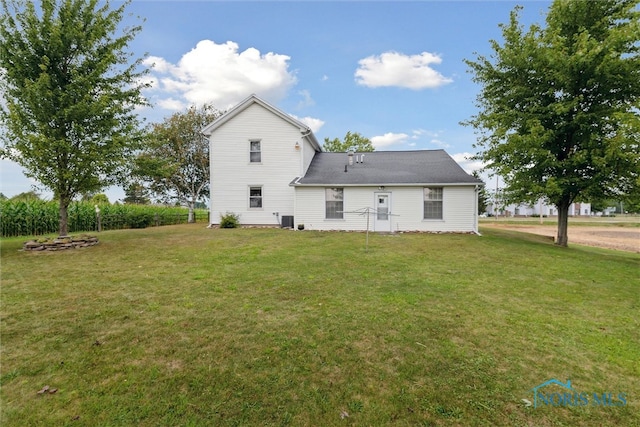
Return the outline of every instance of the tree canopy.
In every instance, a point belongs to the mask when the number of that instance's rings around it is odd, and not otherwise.
[[[326,138],[324,139],[323,150],[327,152],[346,152],[350,151],[357,152],[371,152],[375,150],[370,140],[367,138],[356,132],[348,131],[343,140],[336,138],[332,139]]]
[[[149,196],[149,190],[142,184],[138,182],[132,182],[126,186],[125,191],[125,197],[122,201],[126,204],[131,204],[146,205],[151,203]]]
[[[526,32],[518,22],[519,7],[512,12],[509,23],[501,25],[503,42],[490,41],[493,52],[490,58],[482,56],[466,61],[481,89],[477,97],[478,113],[465,123],[479,130],[477,159],[484,161],[487,167],[504,178],[506,185],[506,195],[510,201],[534,201],[542,197],[556,206],[559,213],[557,245],[567,246],[567,216],[571,203],[583,199],[617,196],[634,192],[640,184],[640,117],[640,26],[638,0],[557,0],[552,3],[547,16],[545,28],[533,24]]]
[[[210,169],[209,156],[209,141],[201,132],[203,128],[222,114],[219,110],[210,105],[205,105],[199,108],[195,106],[190,107],[186,112],[175,113],[161,123],[153,125],[146,145],[136,159],[136,165],[135,176],[150,184],[149,189],[162,200],[166,202],[177,202],[189,208],[189,222],[194,221],[193,212],[198,201],[209,196]]]
[[[127,2],[112,10],[108,1],[90,0],[41,0],[41,11],[31,2],[2,0],[0,15],[0,89],[4,96],[5,104],[0,106],[3,125],[1,156],[12,160],[24,167],[28,176],[33,178],[52,191],[60,203],[60,235],[67,235],[67,209],[74,196],[98,191],[117,182],[124,174],[128,160],[142,134],[134,108],[146,103],[140,93],[143,87],[141,59],[133,60],[126,48],[142,27],[134,26],[119,30]]]

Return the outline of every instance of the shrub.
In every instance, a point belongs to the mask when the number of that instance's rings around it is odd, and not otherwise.
[[[239,215],[231,212],[226,212],[224,215],[220,214],[220,228],[237,228],[240,226]]]

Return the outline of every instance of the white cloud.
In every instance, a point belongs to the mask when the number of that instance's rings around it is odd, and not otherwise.
[[[262,55],[256,48],[249,48],[240,53],[238,44],[230,41],[219,45],[210,40],[202,40],[190,51],[183,55],[177,64],[173,64],[160,57],[152,56],[145,60],[145,65],[149,66],[154,65],[150,74],[153,79],[153,96],[150,101],[168,109],[177,108],[183,105],[211,103],[217,108],[224,110],[234,105],[254,92],[273,103],[285,97],[288,91],[297,81],[294,73],[288,70],[290,56],[270,52]]]
[[[389,132],[381,136],[375,136],[371,138],[372,145],[377,149],[384,147],[387,147],[393,145],[401,144],[405,142],[409,136],[404,133],[393,133]]]
[[[177,100],[173,98],[167,98],[165,99],[161,99],[156,102],[158,106],[164,109],[175,111],[183,110],[188,108],[189,106],[185,103],[183,101]]]
[[[442,132],[440,131],[433,131],[422,129],[417,129],[412,131],[412,139],[418,139],[422,136],[425,136],[433,138],[438,138]]]
[[[395,52],[386,52],[378,56],[370,56],[359,61],[359,67],[354,74],[357,84],[369,87],[397,86],[417,90],[429,88],[435,88],[449,83],[453,80],[444,76],[432,68],[431,64],[439,64],[443,61],[440,56],[427,52],[410,56]]]
[[[467,152],[459,153],[450,155],[467,173],[471,174],[472,172],[483,168],[484,164],[480,161],[470,159],[475,155]]]
[[[153,69],[153,71],[160,73],[167,73],[175,71],[175,67],[164,59],[165,58],[154,56],[149,56],[143,61],[143,65]]]
[[[306,125],[315,133],[318,132],[325,123],[323,120],[318,119],[310,117],[305,117],[301,118],[291,114],[292,117]]]
[[[442,148],[449,148],[450,146],[451,145],[438,139],[433,139],[429,142],[432,144]]]
[[[315,102],[311,96],[310,92],[307,90],[300,90],[302,91],[298,91],[298,96],[299,95],[303,98],[298,104],[296,108],[301,109],[306,107],[315,105]]]

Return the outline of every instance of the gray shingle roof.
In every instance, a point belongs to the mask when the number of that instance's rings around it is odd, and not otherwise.
[[[355,158],[362,155],[363,153],[355,153],[353,165],[347,167],[347,173],[344,168],[348,163],[348,157],[346,153],[330,153],[324,152],[316,153],[305,176],[297,181],[296,185],[376,185],[409,184],[482,184],[482,181],[468,174],[443,150],[421,150],[417,151],[384,151],[364,153],[363,163],[356,163]]]

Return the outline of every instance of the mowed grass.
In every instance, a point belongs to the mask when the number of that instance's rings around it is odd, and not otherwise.
[[[4,426],[132,426],[288,425],[299,426],[458,425],[465,426],[640,425],[640,257],[635,254],[577,247],[561,248],[538,236],[497,230],[483,230],[483,236],[413,234],[371,235],[367,252],[364,234],[257,229],[207,230],[200,224],[101,233],[99,246],[63,252],[27,253],[19,251],[24,239],[2,240],[0,423]],[[570,382],[577,392],[626,394],[625,406],[527,407],[522,399],[533,401],[532,388],[551,378]],[[46,385],[58,392],[37,394]],[[553,385],[548,391],[565,392]]]

